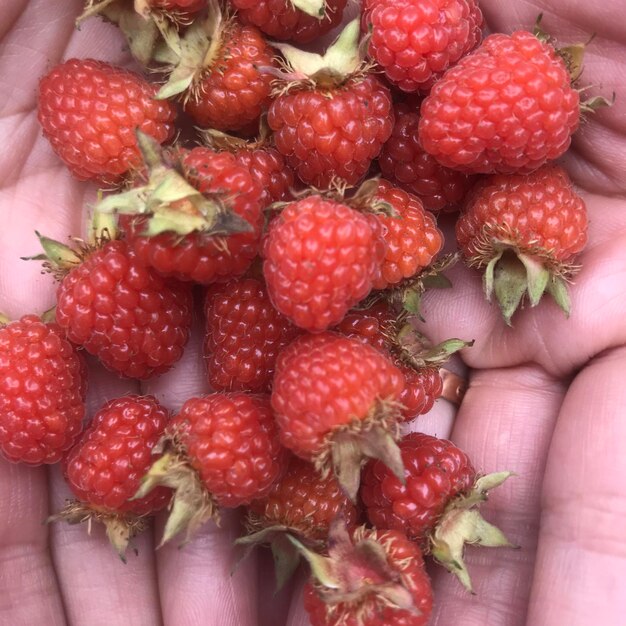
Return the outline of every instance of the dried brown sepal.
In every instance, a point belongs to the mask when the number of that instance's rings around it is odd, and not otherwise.
[[[420,613],[413,600],[412,594],[405,584],[400,573],[389,565],[384,545],[367,538],[365,526],[357,528],[351,536],[343,519],[339,516],[331,525],[328,540],[328,556],[323,556],[309,549],[292,536],[290,540],[309,563],[316,591],[327,604],[352,603],[356,605],[367,596],[375,596],[383,604],[392,608],[406,610],[419,616]]]
[[[109,541],[124,563],[126,563],[126,551],[132,538],[138,535],[146,529],[148,522],[146,516],[138,516],[128,513],[118,513],[97,509],[76,500],[68,500],[65,507],[58,513],[47,518],[46,522],[50,523],[58,521],[65,521],[71,524],[87,523],[87,530],[90,535],[93,522],[102,523],[105,527]]]
[[[465,544],[473,544],[488,547],[517,547],[509,541],[502,531],[484,519],[478,510],[479,505],[487,499],[489,491],[499,486],[514,474],[507,471],[486,475],[479,478],[470,492],[454,499],[448,505],[444,513],[430,539],[430,552],[434,558],[456,576],[468,592],[474,593],[469,573],[463,559]]]

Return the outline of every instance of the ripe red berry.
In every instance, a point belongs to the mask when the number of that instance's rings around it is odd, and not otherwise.
[[[68,485],[79,501],[70,501],[62,511],[50,517],[48,521],[66,520],[71,523],[98,521],[104,524],[110,541],[124,562],[126,549],[130,540],[145,529],[147,516],[165,507],[171,498],[172,490],[162,487],[139,499],[132,499],[153,459],[153,451],[165,428],[169,415],[152,396],[140,396],[130,395],[108,402],[98,411],[80,439],[63,460],[64,474]]]
[[[54,324],[46,324],[33,314],[0,327],[0,453],[10,461],[35,465],[58,462],[80,433],[85,412],[84,400],[86,381],[83,361],[74,348],[64,337],[60,328]]]
[[[443,245],[443,236],[437,227],[434,217],[428,212],[424,211],[423,205],[418,198],[394,186],[386,180],[380,180],[375,195],[375,201],[386,203],[394,211],[394,215],[377,214],[376,217],[381,224],[385,246],[385,257],[381,266],[381,272],[374,285],[376,289],[384,289],[398,284],[405,279],[413,277],[433,262]]]
[[[397,415],[396,403],[404,387],[404,376],[391,361],[375,349],[357,340],[329,332],[316,335],[306,335],[297,339],[281,353],[277,361],[272,393],[272,404],[280,429],[282,443],[300,457],[314,463],[324,476],[333,464],[340,484],[354,501],[358,484],[362,457],[374,454],[393,466],[396,474],[402,475],[395,456],[397,449],[393,440]]]
[[[153,491],[144,498],[133,500],[141,480],[153,461],[152,452],[163,433],[169,418],[168,411],[160,405],[154,397],[129,395],[108,402],[98,411],[78,442],[70,451],[64,461],[64,473],[69,486],[76,497],[97,512],[113,514],[126,512],[141,516],[149,514],[164,508],[172,495],[170,490],[162,487]]]
[[[321,331],[340,321],[348,310],[369,294],[380,272],[380,264],[384,254],[384,247],[379,235],[379,226],[375,218],[371,219],[339,202],[313,195],[289,204],[271,224],[263,245],[264,273],[271,299],[278,310],[300,327],[312,331]]]
[[[189,336],[192,311],[191,291],[187,286],[165,280],[152,270],[144,266],[125,241],[111,239],[95,249],[86,251],[64,267],[71,268],[61,280],[57,293],[56,319],[70,340],[98,358],[107,368],[124,376],[143,379],[165,372],[180,359]]]
[[[443,165],[470,173],[496,173],[529,172],[562,155],[570,145],[571,136],[579,124],[579,94],[573,88],[566,64],[553,47],[526,31],[519,31],[511,35],[497,34],[489,36],[478,49],[464,58],[454,67],[447,71],[422,104],[419,137],[422,147]]]
[[[213,286],[208,292],[205,305],[206,323],[205,351],[209,384],[214,390],[268,392],[274,373],[274,366],[279,353],[301,332],[275,309],[270,300],[265,286],[261,281],[251,278],[244,278]]]
[[[137,496],[143,496],[160,483],[175,487],[174,503],[163,534],[162,544],[184,530],[190,535],[205,521],[218,515],[215,506],[234,508],[266,495],[283,471],[286,458],[285,451],[280,445],[277,425],[267,396],[235,393],[217,393],[188,399],[168,427],[165,440],[166,452],[162,460],[157,461],[145,477]]]
[[[326,0],[322,2],[322,17],[315,16],[301,10],[290,0],[231,0],[231,4],[237,9],[237,15],[242,22],[256,26],[264,33],[273,39],[293,41],[297,43],[310,43],[331,30],[340,23],[347,0]]]
[[[41,79],[39,87],[38,116],[44,135],[50,142],[53,149],[68,167],[74,176],[81,180],[91,180],[103,185],[119,184],[126,174],[141,163],[135,132],[137,128],[162,143],[174,136],[175,108],[169,102],[154,100],[158,89],[133,72],[100,61],[71,59],[54,68]]]
[[[369,56],[383,68],[387,79],[402,90],[408,92],[420,91],[427,92],[446,70],[479,44],[482,38],[483,17],[476,0],[436,0],[426,3],[420,0],[367,0],[365,14],[363,20],[367,30],[372,32],[368,50]]]
[[[357,508],[346,496],[332,475],[321,478],[312,464],[294,456],[290,461],[285,474],[276,482],[267,496],[251,503],[248,508],[248,525],[251,530],[258,530],[277,526],[284,527],[304,540],[313,541],[326,541],[331,524],[340,514],[350,529],[355,526],[357,519]]]
[[[340,178],[351,184],[356,184],[367,172],[373,159],[377,157],[383,144],[390,136],[393,125],[393,115],[389,91],[371,74],[350,79],[335,89],[317,88],[303,89],[278,96],[269,109],[268,122],[273,131],[277,149],[285,156],[288,163],[304,183],[325,189],[334,178]]]
[[[362,478],[361,496],[369,520],[375,527],[401,530],[413,539],[420,540],[433,530],[447,505],[454,497],[470,490],[476,478],[476,473],[467,455],[451,442],[420,433],[411,433],[403,438],[399,443],[405,470],[405,486],[379,461],[369,463],[364,470]]]
[[[393,360],[395,364],[405,377],[405,387],[398,399],[402,407],[402,421],[409,421],[430,411],[435,401],[441,394],[443,387],[443,383],[439,367],[435,365],[427,365],[416,367],[402,360],[401,351],[396,339],[398,334],[396,317],[389,307],[382,302],[364,310],[349,312],[338,326],[333,329],[347,336],[364,341],[374,347]]]
[[[510,320],[524,295],[528,294],[532,307],[537,304],[546,289],[565,312],[570,311],[565,280],[574,257],[584,248],[587,240],[587,213],[584,201],[574,190],[566,173],[560,166],[548,165],[528,175],[494,175],[483,180],[468,197],[466,206],[457,224],[456,231],[458,245],[469,266],[485,268],[485,286],[488,297],[495,292],[506,320]],[[520,272],[525,279],[520,281]]]
[[[254,26],[243,26],[234,20],[229,20],[220,32],[221,44],[210,61],[205,60],[200,76],[185,98],[184,108],[197,125],[223,130],[236,130],[241,129],[258,120],[261,114],[269,106],[272,75],[262,70],[274,65],[273,52],[259,31]]]
[[[162,275],[204,284],[226,280],[244,273],[258,253],[263,219],[260,202],[261,187],[246,168],[238,162],[235,156],[227,152],[218,153],[206,148],[199,147],[187,152],[182,152],[180,165],[187,179],[201,194],[219,201],[223,206],[242,218],[250,225],[251,231],[227,235],[210,235],[196,230],[183,235],[173,231],[149,236],[143,235],[149,218],[141,216],[124,217],[122,221],[130,244],[142,263],[155,269]],[[180,204],[173,203],[171,209],[185,219],[188,205],[182,200]]]
[[[349,536],[345,529],[341,535],[334,533],[328,557],[308,556],[313,578],[304,588],[304,605],[313,626],[424,626],[429,622],[434,597],[420,548],[399,531],[359,527]]]
[[[459,206],[473,182],[473,178],[463,173],[443,166],[432,156],[423,150],[418,139],[419,110],[409,104],[399,103],[394,106],[395,122],[391,137],[384,145],[378,158],[380,169],[384,176],[395,184],[418,197],[428,211],[457,210]]]

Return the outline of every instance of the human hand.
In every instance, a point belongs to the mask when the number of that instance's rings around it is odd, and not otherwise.
[[[513,469],[519,475],[493,494],[485,516],[500,526],[521,550],[467,551],[477,596],[468,596],[451,577],[439,572],[434,577],[436,604],[432,624],[483,625],[616,623],[626,610],[616,588],[626,571],[620,513],[624,512],[626,468],[618,447],[626,429],[620,417],[626,403],[620,384],[625,361],[626,330],[620,316],[626,291],[626,219],[623,174],[626,169],[626,110],[619,93],[615,107],[590,118],[578,132],[566,164],[577,185],[584,190],[591,218],[590,243],[580,260],[584,267],[572,289],[572,316],[568,322],[550,301],[516,316],[514,329],[505,328],[496,307],[485,304],[477,274],[459,267],[451,272],[455,290],[425,296],[426,332],[436,341],[453,335],[477,340],[465,357],[472,383],[450,434],[481,470]],[[195,540],[180,551],[172,545],[153,553],[154,538],[150,531],[136,540],[139,556],[122,565],[98,528],[89,537],[83,526],[42,526],[41,521],[61,507],[68,492],[57,469],[29,468],[0,462],[0,579],[2,620],[12,624],[192,624],[302,626],[308,623],[296,592],[290,608],[290,588],[272,601],[270,567],[262,554],[252,556],[230,577],[234,556],[231,543],[238,531],[237,516],[226,516],[220,529],[209,522]],[[20,0],[0,9],[1,128],[5,143],[0,158],[0,214],[5,218],[0,238],[0,309],[12,317],[49,308],[54,302],[54,283],[36,265],[18,259],[37,250],[34,228],[60,240],[81,232],[84,207],[95,198],[94,189],[73,180],[42,137],[36,119],[36,87],[38,78],[63,57],[95,57],[121,64],[129,62],[116,29],[93,19],[75,33],[73,21],[80,10],[80,0],[54,6],[39,0]],[[606,95],[618,89],[619,70],[626,62],[626,42],[608,6],[580,6],[542,3],[542,8],[521,1],[513,7],[488,0],[481,2],[492,31],[529,27],[543,9],[545,28],[562,41],[584,40],[590,32],[598,33],[587,54],[584,82],[599,86]],[[152,393],[175,411],[187,397],[206,391],[200,349],[200,330],[197,326],[184,358],[170,374],[146,383],[119,380],[92,363],[89,406],[91,413],[107,400],[125,393]],[[414,426],[447,437],[450,408],[443,404]]]

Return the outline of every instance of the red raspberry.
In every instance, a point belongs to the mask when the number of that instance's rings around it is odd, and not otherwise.
[[[367,0],[366,5],[367,10],[363,18],[367,28],[371,33],[368,55],[382,67],[388,80],[406,92],[422,91],[427,92],[445,71],[481,42],[483,17],[476,0],[436,0],[426,3],[421,0]]]
[[[175,109],[170,103],[153,99],[158,89],[135,73],[100,61],[71,59],[56,67],[40,80],[39,89],[38,118],[45,136],[58,156],[64,161],[74,176],[81,180],[91,180],[103,185],[119,184],[129,171],[139,166],[141,161],[135,134],[137,128],[162,143],[171,138],[174,132]]]
[[[310,43],[331,30],[340,23],[347,0],[326,0],[323,4],[324,13],[322,19],[310,15],[297,8],[291,0],[231,0],[231,4],[237,9],[237,15],[243,23],[254,25],[273,39],[293,41],[297,43]]]
[[[202,76],[185,100],[184,108],[197,125],[223,130],[239,130],[257,120],[270,103],[270,93],[273,76],[261,69],[274,65],[273,52],[257,29],[251,26],[243,26],[235,21],[229,21],[220,34],[222,43],[214,58],[203,70]]]
[[[327,558],[318,557],[317,562],[311,560],[312,579],[304,588],[304,605],[313,626],[424,626],[428,623],[432,609],[433,597],[431,586],[420,549],[401,532],[393,530],[371,529],[360,527],[354,531],[351,540],[347,534],[335,538]],[[394,602],[394,598],[402,599],[411,608],[401,607]],[[326,564],[323,570],[319,563],[320,559]],[[380,549],[374,550],[371,544],[376,544]]]
[[[468,197],[465,210],[457,223],[456,232],[459,248],[470,266],[485,268],[485,285],[488,297],[494,289],[500,303],[505,319],[509,321],[526,291],[533,306],[537,304],[544,290],[548,290],[563,309],[569,312],[569,302],[564,279],[574,256],[584,248],[587,240],[587,213],[584,201],[573,189],[567,173],[559,166],[549,164],[529,175],[494,175],[483,180]],[[520,281],[517,269],[526,273],[526,281]]]
[[[386,180],[380,180],[375,196],[375,201],[381,201],[391,206],[396,215],[390,217],[380,213],[376,217],[383,227],[383,239],[385,243],[385,257],[381,267],[381,272],[374,285],[376,289],[384,289],[398,284],[404,279],[413,277],[426,267],[431,264],[443,245],[443,236],[437,227],[433,216],[424,210],[422,203],[418,198],[394,186]]]
[[[185,450],[191,466],[198,472],[204,487],[220,506],[235,508],[267,494],[283,469],[284,461],[282,449],[279,442],[278,430],[267,396],[257,396],[240,393],[215,393],[210,395],[188,400],[171,423],[170,432],[175,433],[178,440]]]
[[[579,125],[579,94],[573,89],[565,62],[550,45],[541,41],[529,32],[519,31],[511,35],[497,34],[489,36],[479,48],[446,72],[422,104],[419,137],[423,148],[445,166],[471,173],[495,173],[529,172],[562,155],[569,147],[572,134]]]
[[[256,530],[276,526],[284,526],[305,540],[314,541],[326,541],[331,524],[336,517],[341,515],[349,528],[354,528],[357,518],[357,509],[345,495],[332,475],[321,479],[313,465],[296,457],[292,457],[286,472],[274,485],[269,493],[265,498],[254,501],[248,508],[249,513],[248,522],[251,529]]]
[[[473,182],[473,178],[467,176],[461,172],[444,167],[432,156],[423,150],[419,143],[418,134],[419,114],[418,110],[404,103],[394,105],[395,123],[391,137],[384,145],[378,159],[380,170],[387,179],[419,198],[427,210],[433,211],[457,209]]]
[[[64,460],[64,474],[73,493],[81,501],[90,505],[96,510],[114,513],[127,512],[139,515],[150,514],[165,507],[172,495],[170,489],[160,488],[141,499],[131,500],[139,486],[141,479],[152,463],[152,450],[161,437],[168,421],[169,413],[151,396],[128,395],[108,402],[98,411],[80,439]]]
[[[328,332],[317,335],[306,335],[297,339],[281,353],[277,361],[272,393],[272,404],[281,432],[281,442],[303,459],[314,462],[324,475],[332,462],[342,486],[353,501],[358,487],[361,457],[368,454],[367,443],[376,443],[379,447],[386,443],[388,454],[381,454],[393,465],[392,454],[396,449],[389,432],[393,430],[397,417],[394,404],[404,389],[404,376],[392,362],[375,349],[356,340]]]
[[[401,530],[413,539],[420,540],[433,530],[448,503],[456,496],[470,490],[476,478],[476,473],[467,455],[449,441],[419,433],[411,433],[402,439],[399,444],[405,469],[406,487],[379,461],[369,463],[363,473],[361,495],[370,522],[376,527]]]
[[[43,323],[37,316],[27,315],[0,328],[0,451],[8,460],[33,465],[58,462],[80,433],[85,410],[84,400],[86,381],[83,362],[71,344],[65,340],[60,328],[56,325]]]
[[[368,295],[378,277],[384,250],[378,231],[379,226],[375,218],[370,219],[345,205],[315,194],[288,205],[272,223],[263,244],[264,272],[270,297],[277,309],[300,327],[312,331],[321,331],[340,321],[348,310]]]
[[[274,367],[278,354],[301,332],[272,306],[264,284],[260,281],[252,278],[245,278],[214,286],[208,292],[205,306],[206,320],[206,332],[205,349],[208,372],[208,382],[214,390],[268,392],[274,373]]]
[[[334,178],[340,178],[351,184],[357,183],[367,172],[373,159],[377,157],[383,145],[392,133],[393,115],[390,92],[373,75],[353,77],[336,88],[308,88],[278,96],[269,109],[268,122],[275,134],[276,147],[304,183],[325,189]]]
[[[204,284],[226,280],[244,273],[258,253],[263,219],[260,203],[261,187],[231,153],[223,152],[217,153],[209,149],[198,147],[183,155],[181,163],[187,178],[202,194],[219,199],[236,214],[245,219],[252,227],[252,231],[225,236],[208,236],[199,231],[182,236],[174,232],[166,232],[150,237],[142,235],[148,218],[135,216],[122,220],[129,241],[141,262],[155,269],[162,275]],[[184,203],[180,208],[182,215],[187,207]]]
[[[399,347],[394,343],[397,333],[396,326],[397,322],[395,316],[386,304],[380,303],[366,310],[350,312],[334,330],[349,337],[361,340],[374,347],[393,360],[395,364],[405,377],[405,387],[398,399],[402,407],[402,415],[403,421],[409,421],[430,411],[443,389],[443,383],[439,367],[427,366],[416,368],[405,363],[399,355],[395,353]]]
[[[97,357],[109,369],[127,377],[143,379],[165,372],[180,359],[189,336],[192,311],[191,290],[186,286],[166,281],[149,268],[144,267],[139,258],[124,241],[111,240],[105,243],[99,248],[86,253],[81,263],[70,270],[60,283],[57,294],[56,320],[66,333],[69,339]]]

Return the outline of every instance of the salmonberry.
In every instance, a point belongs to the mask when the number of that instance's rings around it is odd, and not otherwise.
[[[52,519],[66,519],[73,523],[94,519],[104,523],[111,542],[122,556],[130,538],[144,528],[145,522],[142,518],[165,507],[171,498],[171,490],[161,487],[142,499],[133,499],[142,478],[153,460],[152,453],[166,426],[170,414],[151,396],[128,395],[108,402],[96,414],[82,436],[63,461],[64,475],[70,488],[79,501],[69,503],[63,511]]]
[[[188,399],[169,425],[163,443],[166,451],[164,457],[156,462],[145,477],[137,496],[143,497],[161,483],[175,488],[174,503],[164,531],[162,544],[184,530],[190,535],[205,521],[217,515],[216,506],[231,508],[246,504],[267,494],[284,469],[286,455],[280,444],[278,430],[268,397],[235,392],[231,393],[217,393]]]
[[[263,245],[263,269],[269,294],[276,308],[298,326],[310,331],[321,331],[340,321],[348,310],[369,294],[380,274],[380,266],[385,252],[380,233],[380,227],[375,217],[371,219],[340,202],[313,195],[289,204],[272,222]]]
[[[364,72],[356,51],[358,39],[358,20],[349,24],[339,38],[327,51],[324,57],[292,48],[286,44],[280,44],[280,48],[297,76],[309,78],[294,81],[289,73],[285,78],[285,88],[279,91],[269,110],[268,123],[273,131],[276,147],[303,182],[324,189],[335,179],[341,179],[350,184],[356,184],[367,172],[373,159],[377,157],[384,143],[390,136],[393,125],[393,113],[390,92],[374,75]]]
[[[205,308],[206,320],[205,351],[209,383],[214,390],[268,392],[274,373],[274,366],[278,355],[301,331],[275,309],[271,302],[264,284],[258,279],[244,278],[213,286],[207,293]]]
[[[291,0],[230,0],[232,5],[237,9],[237,15],[242,22],[256,26],[264,33],[274,39],[293,41],[297,43],[308,43],[327,33],[340,23],[347,0],[299,0],[295,2]]]
[[[326,475],[332,464],[339,482],[351,499],[355,499],[358,486],[362,459],[366,456],[375,456],[391,466],[396,475],[404,476],[394,439],[399,411],[397,401],[403,390],[405,382],[403,374],[390,360],[377,350],[357,340],[330,332],[316,335],[305,335],[295,340],[278,358],[272,391],[272,404],[280,429],[282,443],[300,457],[316,464],[322,475]]]
[[[155,99],[158,88],[131,71],[102,62],[89,59],[70,59],[54,68],[42,78],[39,87],[38,118],[44,133],[54,150],[79,180],[91,180],[103,185],[119,184],[129,172],[142,164],[135,133],[137,128],[162,143],[172,138],[174,132],[175,108],[169,103]]]
[[[468,197],[466,206],[457,223],[456,232],[459,248],[470,266],[484,269],[486,294],[489,300],[494,292],[507,324],[527,293],[532,306],[536,306],[545,291],[549,292],[560,307],[569,314],[569,302],[566,281],[576,254],[582,251],[587,241],[588,218],[584,201],[573,188],[567,173],[558,165],[548,165],[528,175],[495,175],[484,179]]]
[[[85,410],[86,373],[82,359],[73,346],[66,340],[62,331],[56,324],[46,324],[37,316],[27,315],[0,328],[0,453],[11,461],[35,465],[58,462],[80,433]]]
[[[405,103],[399,103],[394,106],[395,122],[391,137],[384,145],[378,158],[378,164],[383,175],[392,182],[418,197],[428,211],[457,210],[473,182],[473,178],[463,173],[443,166],[432,156],[423,150],[418,139],[419,110]]]
[[[422,91],[426,93],[448,68],[452,66],[481,42],[483,18],[477,0],[433,0],[426,2],[419,0],[366,0],[363,20],[367,29],[371,34],[368,51],[370,57],[383,68],[387,80],[406,92]]]
[[[48,259],[46,265],[59,277],[60,283],[57,292],[56,320],[71,341],[95,356],[109,369],[126,377],[144,379],[163,373],[181,358],[189,336],[192,314],[192,299],[189,287],[176,282],[168,282],[151,269],[144,266],[138,257],[125,241],[103,239],[97,247],[88,246],[77,250],[41,236],[40,241]]]
[[[571,78],[564,60],[553,47],[526,31],[518,31],[511,35],[495,34],[488,37],[479,48],[465,57],[454,67],[447,71],[422,104],[419,126],[419,140],[424,149],[443,165],[469,173],[499,173],[529,172],[562,155],[570,145],[572,134],[579,125],[579,94],[571,85]]]

